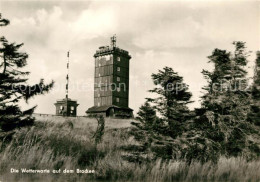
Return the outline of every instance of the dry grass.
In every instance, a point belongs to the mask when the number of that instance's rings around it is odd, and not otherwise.
[[[114,129],[107,127],[105,134],[101,143],[95,146],[92,137],[95,130],[95,125],[88,122],[84,122],[80,121],[61,121],[56,123],[52,122],[37,122],[35,126],[30,128],[24,128],[16,132],[13,139],[4,149],[0,151],[0,181],[17,182],[22,181],[26,182],[37,181],[53,181],[57,182],[72,181],[153,181],[212,181],[243,182],[248,181],[252,182],[256,181],[260,181],[260,161],[253,161],[249,162],[242,158],[226,158],[222,157],[215,165],[210,162],[202,164],[198,162],[194,162],[189,165],[183,161],[171,161],[165,162],[158,160],[152,163],[143,164],[139,165],[122,160],[120,147],[134,142],[128,134],[128,128]],[[10,174],[10,168],[47,169],[53,170],[54,169],[93,169],[97,172],[93,174],[48,174]]]

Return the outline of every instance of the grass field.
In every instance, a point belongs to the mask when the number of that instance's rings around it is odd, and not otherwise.
[[[0,182],[13,182],[50,181],[61,182],[70,181],[72,182],[81,181],[152,181],[156,182],[163,181],[201,181],[254,182],[260,181],[260,160],[254,161],[247,161],[242,158],[229,158],[221,157],[217,163],[210,162],[202,164],[195,161],[188,165],[185,161],[168,161],[167,163],[160,160],[151,163],[141,164],[130,163],[120,158],[123,152],[120,148],[123,146],[135,143],[134,139],[128,134],[130,124],[130,120],[106,120],[106,129],[101,143],[95,146],[93,136],[95,132],[97,120],[85,118],[66,119],[59,119],[55,122],[48,119],[43,119],[37,118],[38,120],[33,127],[18,130],[11,141],[1,143],[0,160]],[[38,174],[16,173],[10,173],[11,168],[22,170],[22,168],[38,170],[50,169],[50,173],[46,174]],[[76,173],[77,169],[84,170],[95,170],[95,173],[83,174]],[[68,174],[63,173],[63,169],[74,170],[74,173]],[[55,174],[51,172],[55,169],[57,173],[60,168],[62,173]]]

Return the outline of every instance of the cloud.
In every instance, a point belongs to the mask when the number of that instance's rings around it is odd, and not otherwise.
[[[198,47],[204,44],[206,40],[201,33],[201,25],[197,22],[192,19],[192,17],[188,17],[184,19],[180,19],[172,22],[168,22],[167,24],[161,24],[146,32],[145,34],[141,34],[140,36],[133,39],[133,42],[136,46],[145,48],[150,49],[154,49],[165,50],[175,48],[181,48]],[[182,27],[181,29],[178,27]]]
[[[74,35],[75,34],[76,35],[78,39],[82,40],[83,39],[91,39],[96,38],[100,36],[110,36],[114,31],[117,27],[116,16],[112,8],[106,7],[99,7],[101,8],[86,10],[82,11],[78,18],[75,22],[71,24],[71,27]]]
[[[108,2],[104,1],[98,2],[57,2],[34,2],[28,1],[19,3],[5,2],[1,3],[6,8],[2,10],[4,17],[11,19],[11,25],[5,28],[3,32],[7,40],[26,43],[22,50],[30,54],[27,70],[31,71],[30,82],[35,83],[41,78],[46,78],[48,82],[52,79],[56,81],[54,91],[44,96],[36,97],[31,101],[32,105],[38,103],[37,112],[54,113],[54,101],[63,98],[65,94],[64,90],[67,58],[66,53],[70,49],[70,85],[74,90],[70,92],[71,98],[78,100],[80,104],[79,109],[79,115],[85,114],[85,110],[93,105],[94,60],[93,55],[98,47],[104,45],[109,45],[109,38],[115,33],[118,38],[117,45],[121,48],[128,50],[132,56],[130,67],[130,107],[137,111],[146,96],[150,96],[146,91],[154,86],[149,76],[165,66],[170,66],[182,76],[185,82],[189,84],[195,100],[199,100],[201,85],[206,84],[200,72],[203,68],[210,69],[211,65],[207,63],[207,57],[215,47],[232,50],[231,42],[235,40],[246,41],[249,49],[254,51],[259,49],[259,27],[255,26],[259,24],[258,3],[254,2],[249,3],[241,2],[205,2],[201,3],[187,2],[133,2],[129,1],[123,2]],[[249,59],[253,62],[254,56]]]

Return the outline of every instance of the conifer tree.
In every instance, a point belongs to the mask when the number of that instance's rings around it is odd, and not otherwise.
[[[151,106],[149,102],[146,101],[139,109],[136,119],[139,121],[135,122],[130,123],[134,126],[131,131],[132,136],[133,135],[135,139],[138,143],[137,145],[132,145],[127,147],[127,151],[128,149],[131,153],[131,156],[128,156],[128,160],[132,161],[136,161],[140,162],[146,160],[152,160],[151,151],[152,144],[157,133],[162,124],[159,119],[156,115],[156,113],[155,109]]]
[[[163,70],[159,70],[158,74],[152,74],[152,78],[156,87],[148,92],[157,94],[159,96],[156,98],[148,98],[148,101],[154,104],[156,110],[162,117],[161,119],[165,122],[168,128],[162,134],[175,138],[181,134],[184,128],[184,122],[190,118],[190,112],[186,104],[191,103],[190,99],[192,95],[188,90],[188,86],[183,82],[183,78],[173,71],[173,69],[169,67],[164,67]]]
[[[42,78],[39,83],[34,85],[28,85],[27,83],[29,72],[21,70],[27,65],[28,54],[19,51],[23,44],[10,43],[5,37],[1,37],[0,40],[1,45],[0,50],[0,113],[0,131],[9,131],[19,127],[31,125],[35,119],[31,116],[36,106],[24,111],[22,111],[18,104],[21,99],[25,99],[26,102],[31,98],[36,95],[43,94],[49,91],[53,87],[53,82],[48,84],[44,84],[44,80]],[[0,14],[0,26],[5,26],[9,24],[9,22],[7,19],[3,19]]]
[[[250,122],[254,123],[256,125],[260,126],[260,51],[258,51],[257,54],[256,62],[255,63],[254,80],[252,87],[251,97],[252,97],[251,109],[248,117]]]
[[[181,143],[178,142],[177,139],[185,130],[185,123],[190,117],[190,112],[187,106],[188,103],[190,103],[191,94],[188,90],[188,86],[183,82],[183,78],[178,75],[172,68],[165,67],[156,74],[152,74],[152,78],[156,87],[149,92],[155,93],[159,97],[153,98],[148,98],[144,105],[140,107],[137,118],[139,122],[135,122],[131,123],[136,127],[132,130],[135,137],[139,144],[140,145],[132,146],[132,150],[139,151],[135,153],[136,159],[142,158],[150,160],[160,157],[164,159],[170,159],[176,156],[176,151],[178,154]]]
[[[234,53],[228,52],[225,50],[215,49],[209,57],[210,62],[214,64],[214,70],[210,72],[210,71],[203,70],[203,75],[208,81],[208,86],[204,88],[206,92],[202,99],[202,108],[197,110],[197,114],[201,116],[196,122],[203,131],[201,138],[205,138],[213,144],[220,144],[218,149],[222,154],[234,156],[242,155],[245,148],[247,148],[249,143],[248,137],[253,128],[247,120],[247,115],[249,111],[250,100],[249,97],[247,73],[245,67],[248,61],[247,58],[250,54],[246,51],[245,42],[233,42],[235,49]]]

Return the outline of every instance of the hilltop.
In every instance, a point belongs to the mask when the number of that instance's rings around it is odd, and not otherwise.
[[[36,119],[36,121],[53,122],[58,123],[62,123],[66,121],[70,121],[77,127],[89,127],[93,128],[97,127],[97,121],[95,118],[91,118],[83,116],[71,117],[66,117],[58,116],[50,114],[33,114],[33,115]],[[105,127],[106,129],[119,128],[126,128],[131,127],[131,122],[136,120],[134,118],[130,119],[122,119],[110,118],[106,118],[105,121]]]

